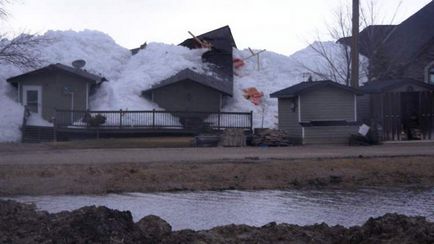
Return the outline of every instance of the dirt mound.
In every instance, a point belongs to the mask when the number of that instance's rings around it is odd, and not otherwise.
[[[340,226],[329,226],[325,224],[320,224],[309,226],[304,226],[270,223],[261,227],[255,227],[244,225],[228,225],[202,231],[184,230],[172,232],[171,227],[167,222],[157,216],[146,216],[138,222],[134,223],[130,212],[113,210],[103,207],[85,207],[74,211],[51,214],[40,211],[36,211],[35,206],[18,203],[11,201],[0,201],[0,243],[138,243],[289,243],[425,243],[434,243],[434,223],[426,221],[424,217],[411,217],[395,214],[390,214],[377,218],[371,218],[362,226],[347,228]]]

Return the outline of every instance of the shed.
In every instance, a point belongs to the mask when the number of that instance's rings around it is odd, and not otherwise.
[[[148,98],[163,108],[170,111],[181,111],[204,112],[218,112],[222,106],[223,98],[225,96],[232,96],[233,89],[231,83],[219,79],[215,77],[195,72],[190,69],[185,69],[173,76],[160,82],[149,89],[142,92],[142,95]]]
[[[89,96],[99,84],[107,79],[90,73],[83,69],[76,68],[57,63],[7,79],[8,82],[18,88],[18,101],[27,107],[31,113],[41,116],[44,120],[49,121],[53,118],[56,109],[75,110],[87,110],[89,107]]]
[[[391,80],[379,80],[366,83],[360,88],[365,94],[359,98],[358,105],[358,113],[361,121],[372,126],[380,126],[382,133],[382,140],[389,140],[418,139],[432,139],[433,129],[434,103],[434,98],[433,93],[434,89],[434,85],[411,79],[393,79]]]
[[[342,143],[347,143],[351,134],[356,134],[358,129],[357,104],[357,96],[362,95],[361,91],[329,80],[313,81],[303,82],[276,92],[270,95],[273,98],[278,98],[278,123],[279,129],[285,130],[293,143],[301,144]]]

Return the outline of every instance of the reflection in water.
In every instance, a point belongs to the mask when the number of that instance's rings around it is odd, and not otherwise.
[[[412,216],[416,215],[425,216],[430,220],[434,222],[434,189],[424,190],[389,188],[370,188],[351,191],[339,190],[298,190],[276,191],[238,191],[204,192],[158,193],[151,194],[135,193],[121,194],[74,196],[27,196],[12,198],[19,201],[35,203],[40,209],[55,212],[66,210],[71,210],[88,205],[97,205],[131,212],[135,221],[149,214],[157,215],[168,221],[175,230],[188,228],[193,229],[208,229],[216,226],[234,223],[260,226],[273,221],[280,223],[283,222],[292,224],[305,225],[324,222],[330,225],[339,225],[350,226],[363,224],[370,217],[374,217],[393,212]]]

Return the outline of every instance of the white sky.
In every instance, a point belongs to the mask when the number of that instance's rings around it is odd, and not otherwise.
[[[177,44],[190,37],[186,31],[190,30],[197,35],[225,25],[230,25],[236,42],[239,48],[245,48],[249,47],[269,50],[288,55],[306,46],[307,43],[314,40],[318,33],[326,39],[326,23],[332,23],[332,13],[344,2],[351,3],[351,0],[195,0],[14,0],[10,1],[14,2],[6,7],[10,15],[1,29],[16,32],[24,30],[41,34],[48,30],[81,30],[86,29],[97,30],[107,33],[119,44],[128,48],[134,48],[146,41],[151,42],[160,42]],[[394,22],[399,23],[432,0],[403,0]],[[378,4],[377,9],[382,11],[378,19],[384,19],[384,23],[389,23],[400,0],[373,0]],[[369,0],[359,0],[363,2]]]

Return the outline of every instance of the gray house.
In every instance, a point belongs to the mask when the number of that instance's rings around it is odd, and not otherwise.
[[[197,73],[189,69],[186,69],[169,78],[158,83],[158,84],[147,90],[142,92],[142,95],[156,103],[163,108],[169,111],[188,111],[215,112],[219,112],[222,106],[224,96],[232,96],[232,83],[223,81],[214,77]]]
[[[347,143],[351,134],[357,133],[358,128],[357,105],[357,96],[363,95],[360,91],[337,83],[329,80],[317,81],[303,82],[282,90],[276,92],[270,95],[273,98],[278,98],[278,117],[279,129],[285,130],[289,135],[293,143],[302,144],[333,143]]]
[[[32,114],[39,114],[45,121],[50,121],[54,115],[56,109],[75,110],[87,110],[89,107],[89,96],[100,83],[106,80],[105,78],[92,74],[82,69],[72,67],[57,63],[33,71],[9,78],[7,81],[14,86],[18,88],[18,101],[27,107]]]
[[[202,55],[202,62],[209,64],[208,68],[212,71],[213,75],[202,74],[190,69],[186,69],[165,80],[159,82],[148,90],[142,91],[142,95],[156,103],[161,107],[169,111],[179,111],[202,112],[219,112],[222,106],[225,97],[231,97],[233,94],[233,49],[236,45],[229,26],[225,26],[200,35],[196,37],[200,40],[205,41],[211,45],[208,51]],[[191,38],[186,40],[179,45],[187,47],[191,49],[202,48],[197,39]]]

